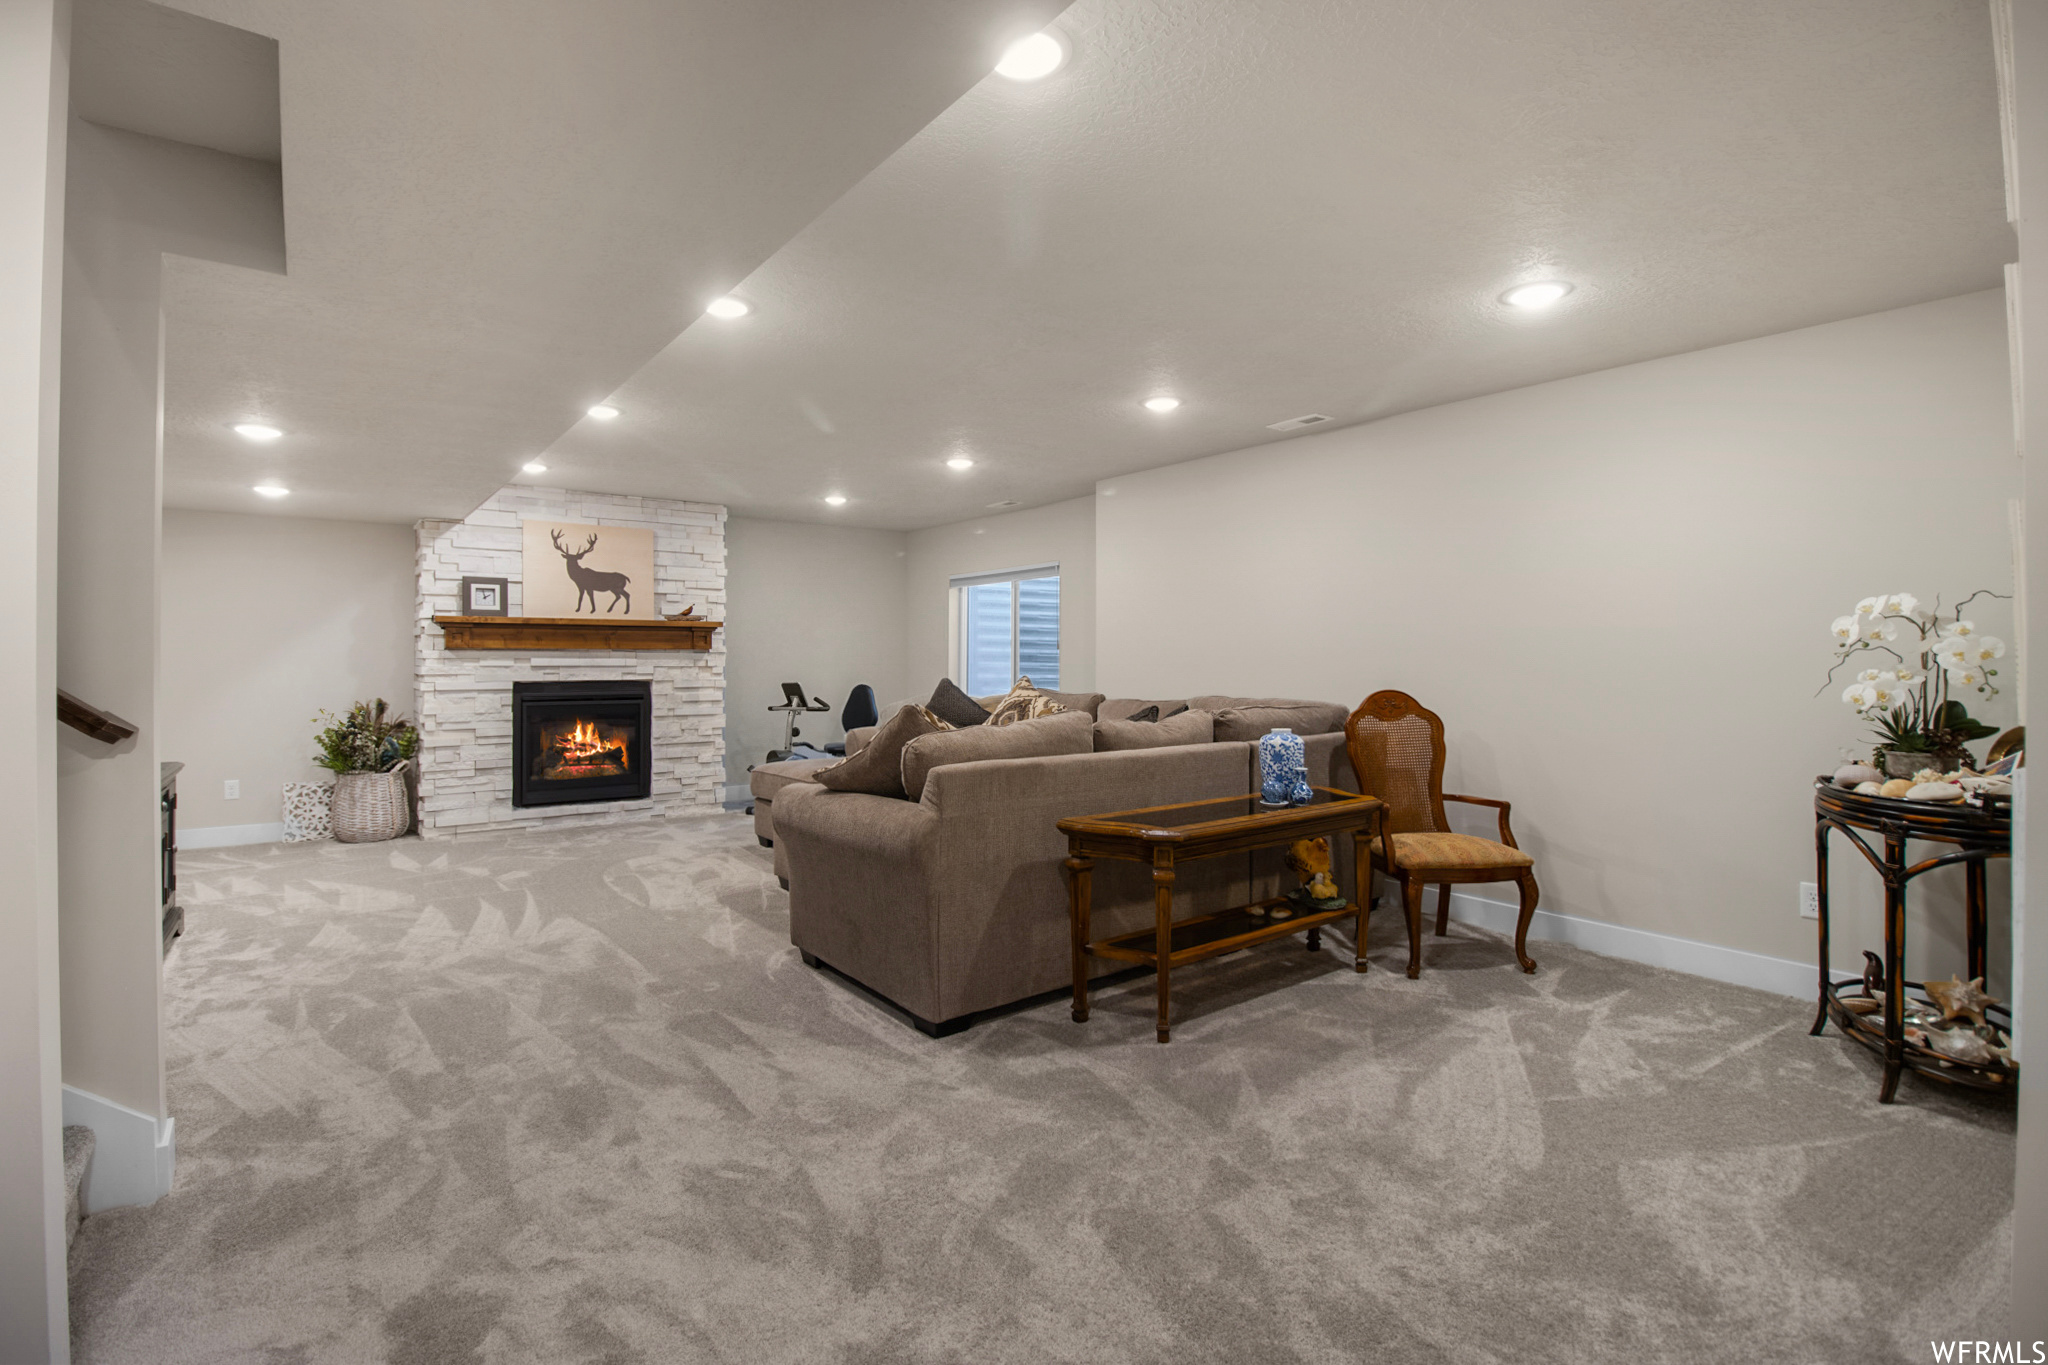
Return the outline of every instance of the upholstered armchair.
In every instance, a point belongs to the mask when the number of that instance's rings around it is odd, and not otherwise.
[[[1379,797],[1388,807],[1372,859],[1374,870],[1387,874],[1400,888],[1410,942],[1409,978],[1419,978],[1422,964],[1422,903],[1425,886],[1438,885],[1436,935],[1447,934],[1450,890],[1454,884],[1516,882],[1521,896],[1514,950],[1523,972],[1533,972],[1537,965],[1526,953],[1526,937],[1539,896],[1531,858],[1517,847],[1509,822],[1510,809],[1507,801],[1445,793],[1442,789],[1446,750],[1442,720],[1412,697],[1389,689],[1369,696],[1347,720],[1345,731],[1349,756],[1362,793]],[[1446,800],[1498,809],[1499,841],[1451,832],[1443,806]]]

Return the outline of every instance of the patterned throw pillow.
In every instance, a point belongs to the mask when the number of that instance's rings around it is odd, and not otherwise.
[[[1036,719],[1065,712],[1068,708],[1047,694],[1036,689],[1028,676],[1021,676],[1009,693],[991,709],[987,724],[991,726],[1004,726],[1024,720]]]
[[[288,782],[283,785],[284,842],[295,842],[332,839],[330,808],[333,786],[329,783],[306,783]]]

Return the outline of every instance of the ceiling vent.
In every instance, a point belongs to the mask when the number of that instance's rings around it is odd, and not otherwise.
[[[1308,414],[1267,425],[1268,429],[1278,432],[1290,432],[1326,423],[1332,420],[1329,416],[1320,414]]]

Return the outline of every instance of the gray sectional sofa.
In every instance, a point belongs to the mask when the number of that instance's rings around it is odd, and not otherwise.
[[[921,1029],[936,1036],[965,1027],[984,1012],[1072,984],[1060,817],[1250,793],[1259,786],[1255,733],[1265,733],[1274,705],[1296,708],[1287,718],[1304,737],[1313,784],[1356,791],[1341,732],[1346,706],[1208,695],[1186,701],[1217,718],[1211,743],[956,763],[930,770],[918,801],[827,789],[786,763],[755,770],[756,831],[775,848],[777,869],[790,892],[791,939],[810,965],[831,967],[903,1009]],[[1277,892],[1287,878],[1276,850],[1196,862],[1183,869],[1175,890],[1184,913],[1223,908]],[[1093,879],[1093,922],[1098,935],[1140,929],[1153,921],[1150,874],[1134,864],[1099,863]],[[1152,701],[1091,699],[1098,721],[1119,721]],[[1349,894],[1351,871],[1349,840],[1337,840],[1337,870]],[[1097,962],[1098,973],[1121,970],[1115,963]],[[849,735],[850,753],[869,737]]]

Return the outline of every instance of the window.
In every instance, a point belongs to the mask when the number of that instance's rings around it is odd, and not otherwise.
[[[1034,686],[1054,691],[1059,685],[1059,566],[1047,565],[993,574],[962,577],[951,580],[959,601],[957,675],[961,688],[975,697],[1006,693],[1019,675],[1031,677]]]

